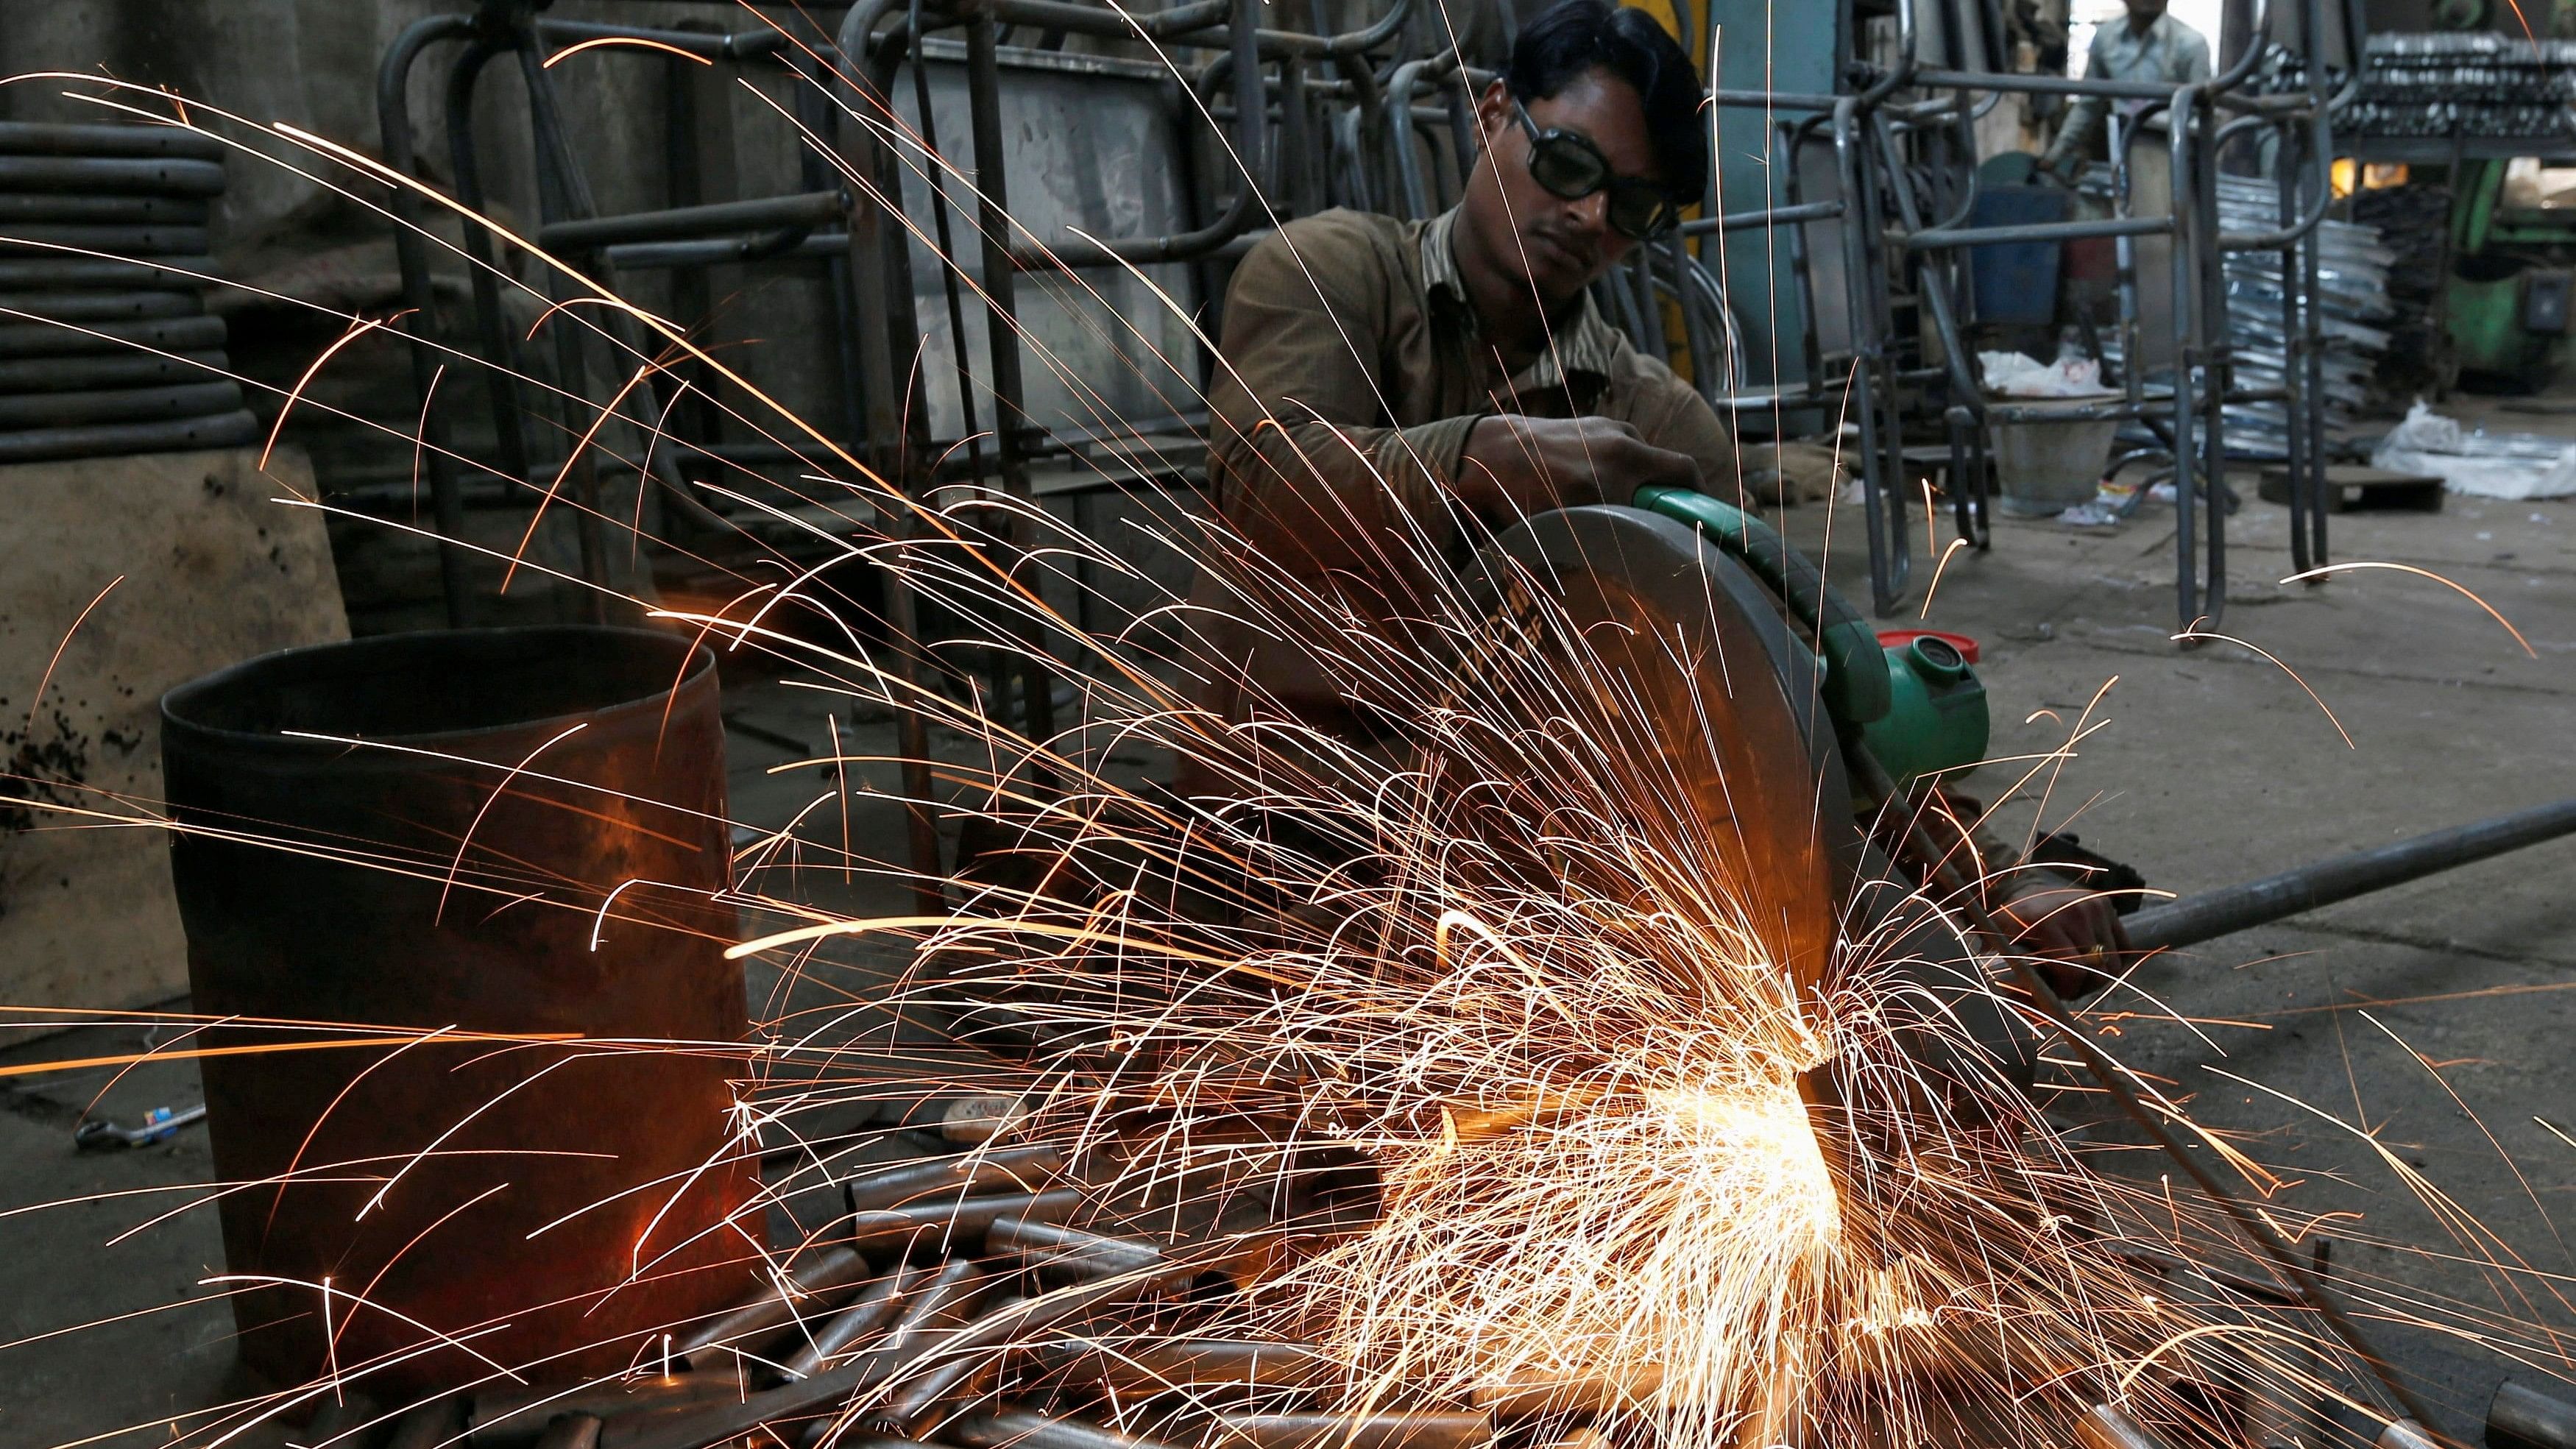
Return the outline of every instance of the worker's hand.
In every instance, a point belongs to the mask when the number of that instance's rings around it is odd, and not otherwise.
[[[2077,998],[2102,988],[2120,970],[2129,946],[2124,930],[2108,896],[2081,887],[2052,869],[2028,867],[2013,872],[2000,883],[1998,893],[2006,897],[1996,911],[1999,921],[2015,931],[2013,946],[2033,957],[2055,991],[2062,997]]]
[[[2042,157],[2034,168],[2033,179],[2068,189],[2076,189],[2082,163],[2072,150],[2065,152],[2053,152]]]
[[[1629,424],[1602,418],[1555,419],[1506,414],[1484,417],[1470,430],[1463,453],[1457,488],[1463,502],[1489,516],[1502,518],[1610,500],[1623,502],[1639,487],[1651,484],[1687,488],[1700,487],[1699,467],[1689,456],[1647,444]]]

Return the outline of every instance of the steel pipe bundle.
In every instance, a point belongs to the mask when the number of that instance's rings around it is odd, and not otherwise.
[[[1104,1340],[1067,1327],[1106,1314],[1104,1325],[1150,1324],[1201,1275],[1243,1256],[1239,1241],[1177,1242],[1128,1235],[1090,1217],[1077,1228],[1026,1216],[1034,1202],[1070,1213],[1092,1195],[1066,1172],[1066,1154],[1046,1147],[1015,1147],[866,1168],[844,1183],[854,1208],[779,1263],[761,1291],[674,1334],[645,1374],[575,1383],[497,1384],[421,1406],[395,1431],[394,1442],[531,1449],[574,1443],[630,1449],[709,1449],[757,1431],[789,1444],[832,1441],[884,1449],[934,1442],[948,1449],[1164,1449],[1165,1444],[1280,1449],[1348,1442],[1370,1449],[1474,1449],[1492,1439],[1492,1415],[1479,1409],[1339,1415],[1315,1400],[1337,1367],[1315,1350],[1295,1343],[1171,1338],[1120,1325]],[[1098,1396],[1166,1404],[1143,1435],[1066,1414]],[[889,1216],[901,1219],[902,1235],[882,1231]],[[1230,1388],[1264,1393],[1210,1400]]]
[[[0,335],[0,447],[0,463],[237,445],[254,440],[258,427],[228,369],[222,321],[203,314],[202,295],[211,273],[206,222],[224,181],[220,142],[175,125],[0,123]]]
[[[2337,115],[2337,125],[2349,133],[2370,137],[2567,139],[2576,134],[2569,106],[2576,101],[2576,42],[2482,31],[2458,32],[2375,33],[2368,37],[2356,95]],[[2285,84],[2304,84],[2304,62],[2293,56],[2281,71]]]
[[[2286,331],[2281,258],[2277,252],[2237,249],[2223,254],[2224,332],[2233,352],[2231,399],[2225,406],[2227,455],[2234,458],[2287,458],[2291,372],[2308,345],[2304,332]],[[2389,270],[2396,259],[2372,226],[2323,220],[2313,230],[2320,263],[2313,297],[2320,312],[2316,369],[2318,414],[2330,422],[2348,418],[2368,400],[2368,378],[2390,344]],[[2213,178],[2218,225],[2225,232],[2254,233],[2278,224],[2277,189],[2273,181],[2222,175]],[[2110,166],[2089,166],[2080,185],[2085,194],[2108,201],[2114,179]],[[2104,359],[2117,366],[2127,360],[2117,334],[2105,338]],[[2135,443],[2156,441],[2141,427],[2123,435]]]

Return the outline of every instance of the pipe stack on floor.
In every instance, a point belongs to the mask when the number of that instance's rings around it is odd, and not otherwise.
[[[0,123],[0,464],[234,446],[255,441],[259,428],[227,370],[224,323],[204,311],[210,206],[224,188],[223,149],[216,139],[172,125],[81,124]]]

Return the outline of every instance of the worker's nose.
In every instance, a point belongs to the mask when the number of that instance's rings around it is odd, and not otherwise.
[[[1574,199],[1568,203],[1569,220],[1586,235],[1596,238],[1607,229],[1607,215],[1610,193],[1605,189]]]

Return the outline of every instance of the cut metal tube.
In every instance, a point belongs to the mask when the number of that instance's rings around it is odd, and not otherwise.
[[[858,1290],[858,1300],[818,1325],[803,1345],[783,1365],[792,1381],[812,1377],[861,1336],[878,1331],[906,1309],[939,1272],[931,1266],[896,1265],[894,1272]]]
[[[2425,1427],[2415,1419],[2402,1417],[2386,1422],[2375,1441],[2376,1449],[2440,1449],[2440,1445]]]
[[[33,357],[123,352],[134,347],[187,353],[222,348],[227,339],[226,324],[221,317],[200,315],[155,319],[117,320],[99,318],[80,330],[38,322],[0,324],[0,357],[21,360]]]
[[[213,277],[213,262],[206,256],[173,257],[157,262],[130,261],[62,253],[36,255],[14,252],[0,259],[0,289],[27,290],[109,288],[201,288]]]
[[[595,1422],[633,1413],[683,1409],[739,1399],[741,1389],[731,1374],[680,1374],[567,1388],[561,1386],[511,1387],[480,1392],[471,1397],[466,1417],[469,1441],[479,1449],[537,1444],[551,1424],[569,1417],[587,1417]]]
[[[906,1307],[909,1298],[936,1273],[933,1268],[900,1266],[893,1275],[873,1281],[863,1288],[854,1303],[814,1328],[808,1341],[786,1360],[783,1367],[789,1378],[809,1377],[861,1336],[878,1330]]]
[[[228,379],[209,382],[190,382],[164,386],[67,392],[0,394],[0,428],[23,429],[205,417],[241,409],[243,399],[238,385]]]
[[[1493,1418],[1489,1413],[1444,1411],[1358,1415],[1320,1414],[1221,1414],[1214,1417],[1216,1446],[1248,1446],[1252,1449],[1471,1449],[1491,1442],[1494,1436]]]
[[[888,1403],[868,1417],[865,1426],[874,1432],[907,1435],[914,1433],[942,1404],[957,1396],[975,1397],[968,1389],[971,1381],[994,1366],[999,1349],[979,1348],[950,1354],[904,1384]],[[1015,1297],[998,1304],[995,1311],[1006,1311],[1027,1301]]]
[[[2089,1408],[2077,1420],[2074,1435],[2078,1449],[2167,1449],[2162,1441],[2139,1424],[2124,1411],[2109,1403],[2100,1403]]]
[[[172,124],[27,122],[0,122],[0,154],[15,156],[112,157],[178,157],[211,160],[224,155],[224,143],[213,135]]]
[[[769,1285],[760,1296],[688,1334],[674,1345],[674,1353],[683,1356],[747,1339],[782,1326],[820,1304],[794,1302],[793,1297],[822,1298],[865,1280],[872,1271],[865,1257],[851,1247],[837,1247],[820,1254],[788,1275],[792,1291],[783,1291],[775,1284]]]
[[[958,1238],[980,1238],[995,1220],[1008,1216],[1053,1221],[1083,1205],[1084,1195],[1075,1189],[1060,1189],[1036,1194],[1013,1194],[933,1200],[855,1213],[851,1221],[852,1241],[862,1245],[881,1245],[935,1232],[945,1233],[952,1242]]]
[[[806,1415],[884,1383],[931,1351],[961,1352],[1027,1337],[1052,1325],[1135,1296],[1141,1287],[1132,1280],[1110,1280],[1059,1290],[984,1316],[948,1337],[929,1344],[909,1343],[871,1350],[811,1378],[746,1397],[641,1435],[619,1449],[705,1449],[774,1421]]]
[[[981,1288],[976,1281],[984,1271],[971,1259],[960,1258],[947,1261],[906,1301],[888,1332],[871,1353],[894,1354],[920,1347],[952,1319],[959,1318]]]
[[[441,1449],[456,1442],[463,1427],[464,1400],[451,1396],[417,1406],[397,1422],[383,1449]]]
[[[598,1449],[603,1421],[593,1416],[576,1414],[554,1420],[536,1441],[536,1449]]]
[[[1303,1344],[1213,1339],[1181,1339],[1127,1346],[1078,1341],[1056,1345],[1041,1354],[1042,1367],[1082,1382],[1100,1384],[1124,1393],[1149,1394],[1199,1387],[1306,1387],[1328,1380],[1339,1367],[1321,1352]]]
[[[228,361],[222,350],[198,350],[168,355],[139,349],[86,355],[46,357],[0,357],[0,393],[38,393],[107,388],[165,386],[220,377]]]
[[[12,226],[0,242],[13,247],[37,248],[55,246],[107,252],[126,257],[157,255],[208,255],[208,230],[203,226],[169,225],[165,226],[47,223]]]
[[[2490,1449],[2576,1449],[2576,1404],[2541,1393],[2509,1379],[2496,1390],[2487,1414],[2486,1441]]]
[[[852,1213],[898,1207],[935,1194],[970,1195],[1004,1185],[1026,1193],[1032,1182],[1061,1174],[1065,1164],[1062,1152],[1053,1146],[1032,1146],[951,1156],[869,1170],[846,1180],[848,1206]]]
[[[1051,1416],[1020,1408],[1004,1408],[965,1415],[943,1428],[943,1435],[966,1449],[1171,1449],[1161,1441],[1126,1434],[1083,1420]]]
[[[96,224],[159,224],[201,226],[207,224],[210,208],[205,200],[146,195],[134,196],[69,195],[45,192],[0,192],[0,224],[43,223]]]
[[[195,290],[161,290],[122,292],[26,290],[0,291],[0,313],[16,324],[37,318],[47,322],[88,323],[183,317],[203,314],[202,299]]]
[[[1556,1376],[1520,1375],[1496,1384],[1478,1386],[1470,1393],[1470,1404],[1504,1418],[1513,1418],[1634,1408],[1648,1401],[1660,1388],[1665,1374],[1661,1366],[1649,1365],[1621,1375]]]
[[[2195,944],[2576,832],[2576,800],[2570,800],[2450,828],[2135,912],[2124,924],[2132,947],[2140,952]]]
[[[224,169],[218,161],[174,158],[110,158],[79,156],[0,155],[0,189],[78,194],[153,195],[211,197],[224,190]]]
[[[542,227],[537,240],[550,253],[583,252],[615,243],[693,239],[795,226],[820,226],[841,220],[848,203],[837,188],[806,193],[559,222]]]
[[[204,417],[105,423],[0,432],[0,463],[239,446],[251,442],[261,434],[257,419],[246,409]]]
[[[986,1233],[986,1247],[991,1253],[1017,1253],[1038,1266],[1058,1267],[1090,1277],[1123,1274],[1150,1274],[1170,1266],[1169,1258],[1150,1243],[1075,1229],[1040,1221],[1014,1217],[996,1219]]]

